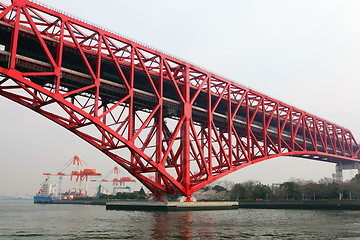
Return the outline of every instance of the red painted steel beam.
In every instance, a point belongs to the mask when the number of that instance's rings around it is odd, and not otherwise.
[[[359,144],[349,130],[295,108],[170,56],[34,3],[23,0],[14,0],[10,7],[0,3],[0,34],[11,41],[0,40],[6,50],[0,52],[0,94],[41,114],[79,136],[107,155],[140,181],[161,200],[163,194],[179,193],[186,196],[187,201],[191,201],[191,194],[206,185],[232,172],[255,163],[279,156],[293,156],[331,162],[360,161]]]

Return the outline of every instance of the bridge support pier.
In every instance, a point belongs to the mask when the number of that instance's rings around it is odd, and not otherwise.
[[[181,196],[176,200],[179,202],[195,202],[193,203],[197,202],[196,198],[191,196],[191,195],[187,196]]]
[[[341,162],[338,162],[336,166],[336,173],[334,174],[333,175],[335,182],[339,182],[337,183],[343,182],[343,170],[346,170],[357,169],[359,174],[360,174],[360,164],[358,162],[350,163],[345,164]]]

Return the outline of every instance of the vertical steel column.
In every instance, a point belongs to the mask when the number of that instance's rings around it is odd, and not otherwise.
[[[265,155],[264,157],[268,155],[267,142],[267,131],[266,118],[265,103],[265,99],[263,99],[261,105],[262,103],[262,131],[263,143],[263,147]]]
[[[162,147],[163,145],[162,140],[163,120],[163,63],[164,59],[160,57],[160,62],[159,66],[160,70],[159,85],[159,92],[160,98],[158,99],[158,103],[160,106],[158,110],[158,118],[154,120],[158,121],[154,124],[157,124],[156,135],[156,163],[164,165],[164,163],[162,163]],[[161,185],[161,176],[159,172],[155,172],[155,182],[160,185]],[[160,200],[162,199],[157,199]]]
[[[212,113],[211,94],[211,78],[209,77],[207,81],[209,82],[207,83],[208,89],[208,93],[207,91],[208,97],[207,95],[208,109],[207,113],[208,129],[207,139],[208,149],[208,165],[209,173],[212,174],[212,125],[213,117]]]
[[[9,68],[10,70],[14,70],[15,69],[15,65],[17,48],[19,34],[20,16],[21,9],[18,5],[17,7],[16,14],[16,19],[13,32],[11,44],[10,55],[10,61]]]
[[[293,124],[294,126],[293,119],[293,111],[292,107],[289,109],[290,113],[290,132],[291,138],[290,142],[291,141],[290,145],[292,153],[293,152],[295,152],[295,141],[294,128]]]
[[[306,138],[306,134],[305,130],[306,126],[305,127],[306,122],[305,117],[306,116],[302,115],[302,125],[303,141],[303,147],[306,152],[307,147]]]
[[[312,119],[313,119],[313,129],[314,139],[313,137],[314,141],[314,151],[318,152],[316,151],[318,151],[317,142],[317,129],[316,131],[317,120],[314,116]],[[311,134],[311,131],[310,132]]]
[[[56,94],[59,94],[61,77],[61,69],[63,52],[64,34],[64,28],[65,26],[64,19],[61,19],[60,35],[57,50],[57,54],[56,63],[57,65],[55,71],[56,75],[56,79],[55,84],[56,84],[55,91]]]
[[[107,103],[104,103],[103,101],[103,113],[105,113],[107,111],[108,107]],[[106,126],[107,121],[106,116],[107,116],[106,114],[100,119]],[[105,141],[105,137],[103,134],[102,136],[102,144],[103,146]]]
[[[133,125],[135,125],[134,121],[135,117],[133,102],[133,96],[134,80],[135,62],[134,64],[135,52],[134,45],[132,45],[131,48],[131,57],[130,70],[129,68],[130,74],[130,88],[128,94],[130,96],[129,103],[129,107],[128,126],[128,140],[132,142],[135,126]],[[135,163],[135,161],[133,153],[131,151],[131,157],[130,155],[131,160],[131,164],[134,165]]]
[[[281,144],[281,132],[280,115],[280,109],[279,109],[280,107],[278,103],[276,106],[277,123],[277,135],[278,147],[278,151],[280,155],[282,153]]]
[[[251,131],[250,120],[250,115],[249,108],[250,110],[249,103],[249,94],[247,91],[246,95],[245,100],[246,98],[246,132],[247,144],[246,148],[249,159],[249,161],[252,161],[251,146],[250,129]]]
[[[227,105],[228,117],[228,147],[229,147],[228,152],[229,156],[228,154],[229,165],[230,165],[229,169],[232,168],[233,163],[232,144],[232,127],[233,125],[231,107],[231,86],[229,83],[228,87],[227,92],[228,90],[228,96],[227,101],[228,101]]]
[[[183,181],[183,185],[186,191],[186,201],[189,202],[191,201],[191,197],[190,188],[191,188],[190,181],[190,128],[192,113],[190,98],[190,93],[189,70],[189,66],[185,66],[184,73],[183,72],[184,78],[184,83],[182,91],[183,95],[185,101],[182,107],[182,113],[185,118],[181,131],[181,144],[182,150],[181,159],[182,171]]]
[[[100,85],[101,63],[102,55],[101,51],[102,47],[103,35],[100,33],[98,33],[98,44],[97,55],[96,66],[96,70],[95,74],[96,78],[94,79],[95,89],[95,100],[94,113],[94,117],[98,117],[100,115],[98,114],[99,108],[99,95]]]
[[[325,149],[324,149],[326,153],[328,153],[327,140],[327,132],[328,126],[327,128],[327,124],[324,120],[323,125],[323,132]]]

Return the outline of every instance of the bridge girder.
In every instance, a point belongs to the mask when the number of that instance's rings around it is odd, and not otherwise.
[[[134,176],[157,196],[170,193],[180,193],[190,199],[191,194],[208,184],[236,170],[267,159],[282,156],[293,156],[337,163],[356,162],[360,160],[359,145],[350,131],[337,125],[230,81],[185,62],[119,36],[34,3],[21,0],[16,0],[9,6],[0,3],[0,94],[39,113],[76,134],[103,152]]]

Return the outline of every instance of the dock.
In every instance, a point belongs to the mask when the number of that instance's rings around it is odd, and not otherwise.
[[[116,201],[112,202],[106,202],[106,210],[128,210],[151,211],[189,211],[212,210],[223,210],[238,209],[238,201],[228,201],[206,202],[170,202],[164,201],[166,202],[144,201]]]
[[[70,204],[89,205],[106,205],[107,200],[100,200],[102,199],[96,200],[90,199],[86,200],[82,199],[81,200],[73,199],[54,199],[50,200],[34,200],[34,203],[37,204]]]

